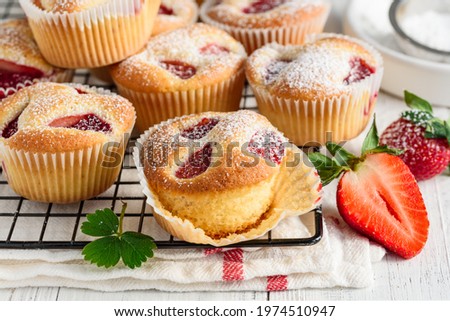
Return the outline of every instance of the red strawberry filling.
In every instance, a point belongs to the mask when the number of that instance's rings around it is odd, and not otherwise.
[[[196,68],[193,66],[183,62],[179,61],[173,61],[167,60],[165,61],[161,61],[161,64],[163,68],[182,79],[188,79],[192,77],[196,74]]]
[[[202,149],[197,151],[189,156],[188,160],[179,167],[175,174],[176,177],[182,179],[187,179],[195,177],[203,173],[207,170],[211,163],[212,145],[208,143]]]
[[[257,0],[259,1],[254,1],[251,5],[247,7],[242,10],[245,14],[256,14],[266,12],[271,10],[279,6],[285,2],[284,0]]]
[[[2,137],[6,139],[7,139],[14,135],[18,130],[18,119],[20,115],[19,115],[14,119],[3,129],[2,133]]]
[[[291,61],[289,60],[276,60],[271,63],[267,66],[266,71],[265,78],[266,84],[268,84],[272,83],[276,79],[283,68],[288,65]]]
[[[18,84],[23,84],[26,86],[31,85],[33,80],[41,78],[45,75],[41,70],[31,67],[20,65],[13,62],[7,61],[0,58],[0,87],[5,89],[10,88],[16,88]],[[0,99],[4,98],[6,95],[0,91]]]
[[[205,46],[200,49],[200,53],[208,55],[208,54],[213,55],[218,55],[224,53],[229,53],[230,51],[228,48],[221,46],[217,44],[212,43]]]
[[[207,135],[208,131],[209,132],[218,124],[219,120],[214,118],[203,118],[199,123],[182,131],[181,136],[192,140],[199,139]]]
[[[75,90],[79,93],[77,94],[84,95],[82,94],[87,94],[89,93],[79,88],[75,88]]]
[[[81,115],[68,116],[56,119],[48,125],[52,127],[57,127],[72,128],[85,131],[89,130],[93,131],[102,132],[106,133],[111,132],[111,125],[100,118],[94,114],[87,114]]]
[[[247,150],[251,153],[257,154],[265,159],[270,161],[276,164],[280,164],[283,158],[285,153],[285,149],[283,141],[280,136],[274,132],[260,131],[253,135],[248,145]]]
[[[369,65],[366,61],[361,58],[357,57],[353,57],[349,62],[350,67],[351,69],[349,74],[343,81],[345,85],[349,85],[356,82],[360,81],[371,75],[375,73],[375,67]]]
[[[173,9],[164,5],[165,4],[161,4],[159,8],[158,14],[161,15],[173,15],[174,13]]]

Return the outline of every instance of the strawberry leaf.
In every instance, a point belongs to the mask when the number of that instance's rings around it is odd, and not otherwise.
[[[136,267],[140,267],[142,263],[147,261],[147,258],[153,257],[153,250],[156,249],[156,246],[153,239],[149,236],[134,232],[124,232],[121,238],[121,254],[124,264],[132,269]]]
[[[107,236],[102,238],[95,240],[86,245],[83,249],[82,254],[84,255],[84,259],[91,262],[95,264],[99,267],[103,267],[108,268],[116,265],[120,259],[121,253],[121,242],[117,236]]]
[[[379,140],[378,131],[376,125],[376,117],[374,114],[374,119],[371,127],[363,143],[362,148],[362,155],[366,155],[368,151],[376,149],[379,145]]]
[[[332,142],[327,142],[326,147],[330,153],[334,156],[334,160],[338,165],[343,166],[349,166],[352,160],[356,159],[356,156],[355,156],[347,151],[341,146],[337,144]]]
[[[96,210],[94,214],[87,214],[87,221],[82,223],[81,230],[84,234],[91,236],[108,236],[117,233],[119,225],[119,220],[114,212],[110,208],[106,208],[102,210]]]
[[[125,265],[133,269],[140,266],[149,258],[153,257],[153,250],[157,248],[152,237],[136,232],[122,232],[124,216],[128,205],[124,202],[119,219],[111,209],[98,210],[93,214],[87,214],[87,221],[83,223],[81,229],[83,233],[92,236],[102,236],[102,237],[87,244],[82,251],[85,260],[95,264],[100,267],[107,267],[115,266],[121,258]]]
[[[317,169],[323,185],[325,186],[327,185],[336,178],[339,177],[342,172],[348,170],[348,168],[340,165],[334,160],[320,153],[309,153],[308,156],[310,160]]]
[[[427,112],[432,114],[433,110],[431,104],[427,101],[419,97],[412,93],[405,90],[404,93],[404,99],[406,104],[410,107],[414,109],[417,109],[422,111]]]
[[[385,153],[390,154],[396,156],[398,156],[404,153],[404,151],[399,149],[391,148],[385,145],[381,146],[377,146],[376,148],[366,151],[366,155],[370,154]]]

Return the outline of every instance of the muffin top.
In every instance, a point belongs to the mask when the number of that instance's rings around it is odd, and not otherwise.
[[[285,155],[286,139],[265,117],[254,112],[242,110],[237,112],[229,113],[210,112],[194,115],[185,116],[168,121],[152,128],[143,146],[143,163],[144,171],[150,185],[156,190],[176,190],[186,192],[218,191],[252,185],[269,178],[279,171],[280,165]]]
[[[270,93],[279,97],[293,99],[313,100],[339,96],[351,92],[355,87],[364,83],[376,73],[378,69],[382,67],[382,57],[368,46],[348,37],[329,34],[321,36],[318,40],[302,45],[295,45],[285,46],[277,44],[269,44],[255,51],[249,58],[246,71],[249,81],[256,86],[265,87]]]
[[[242,45],[225,32],[214,27],[200,23],[156,36],[150,40],[145,48],[139,53],[112,67],[111,74],[115,83],[139,92],[166,92],[195,89],[218,83],[235,75],[244,65],[247,55]]]
[[[197,3],[193,0],[162,0],[154,25],[152,34],[155,35],[180,28],[196,22],[198,18],[198,7]]]
[[[41,54],[32,34],[30,27],[25,19],[11,19],[0,22],[0,100],[1,99],[17,91],[18,86],[30,85],[36,79],[50,76],[63,70],[52,66],[46,62]]]
[[[330,9],[330,3],[326,0],[225,0],[219,1],[215,0],[208,0],[202,4],[202,17],[205,16],[219,23],[235,27],[246,28],[269,28],[301,24],[311,19],[316,19],[322,15],[325,19]]]
[[[39,8],[48,12],[57,13],[68,13],[79,12],[108,2],[110,0],[33,0],[33,3]]]
[[[3,99],[0,103],[0,129],[1,133],[0,142],[14,149],[30,152],[47,152],[51,153],[78,150],[104,142],[119,141],[123,138],[124,133],[131,131],[135,120],[135,110],[129,101],[108,91],[98,89],[76,84],[60,84],[47,82],[34,84],[19,91],[15,94]]]

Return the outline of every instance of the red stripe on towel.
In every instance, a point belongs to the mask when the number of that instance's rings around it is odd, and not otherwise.
[[[232,249],[234,250],[225,251],[223,254],[223,274],[222,279],[225,281],[233,281],[244,280],[244,273],[243,258],[244,254],[242,249]]]
[[[267,286],[266,290],[269,291],[282,291],[287,290],[288,286],[288,280],[286,275],[276,275],[274,276],[268,276],[267,279]]]
[[[207,249],[204,249],[204,255],[207,256],[215,254],[220,253],[223,251],[222,248],[211,248]]]

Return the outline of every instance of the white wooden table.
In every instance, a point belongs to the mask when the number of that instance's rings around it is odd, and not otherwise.
[[[143,300],[283,300],[446,300],[450,299],[450,177],[448,173],[419,184],[425,200],[429,215],[430,224],[430,232],[428,241],[422,253],[410,260],[403,260],[389,253],[381,262],[374,264],[374,284],[371,288],[359,289],[336,288],[330,289],[306,289],[294,291],[278,292],[204,292],[174,293],[155,291],[137,291],[106,293],[80,289],[37,287],[0,290],[0,300]],[[381,92],[376,109],[378,126],[380,132],[399,116],[400,112],[406,108],[402,100]],[[339,15],[343,8],[346,1],[335,1],[335,10],[329,22],[332,29],[339,25]],[[0,0],[0,9],[19,16],[20,12],[16,2],[13,6],[5,4],[10,1]],[[446,120],[450,115],[450,108],[435,107],[435,112]],[[335,193],[335,185],[326,186],[326,196],[332,198]],[[358,145],[356,142],[361,142],[365,132],[351,145]],[[324,211],[336,211],[336,207],[324,208]]]

